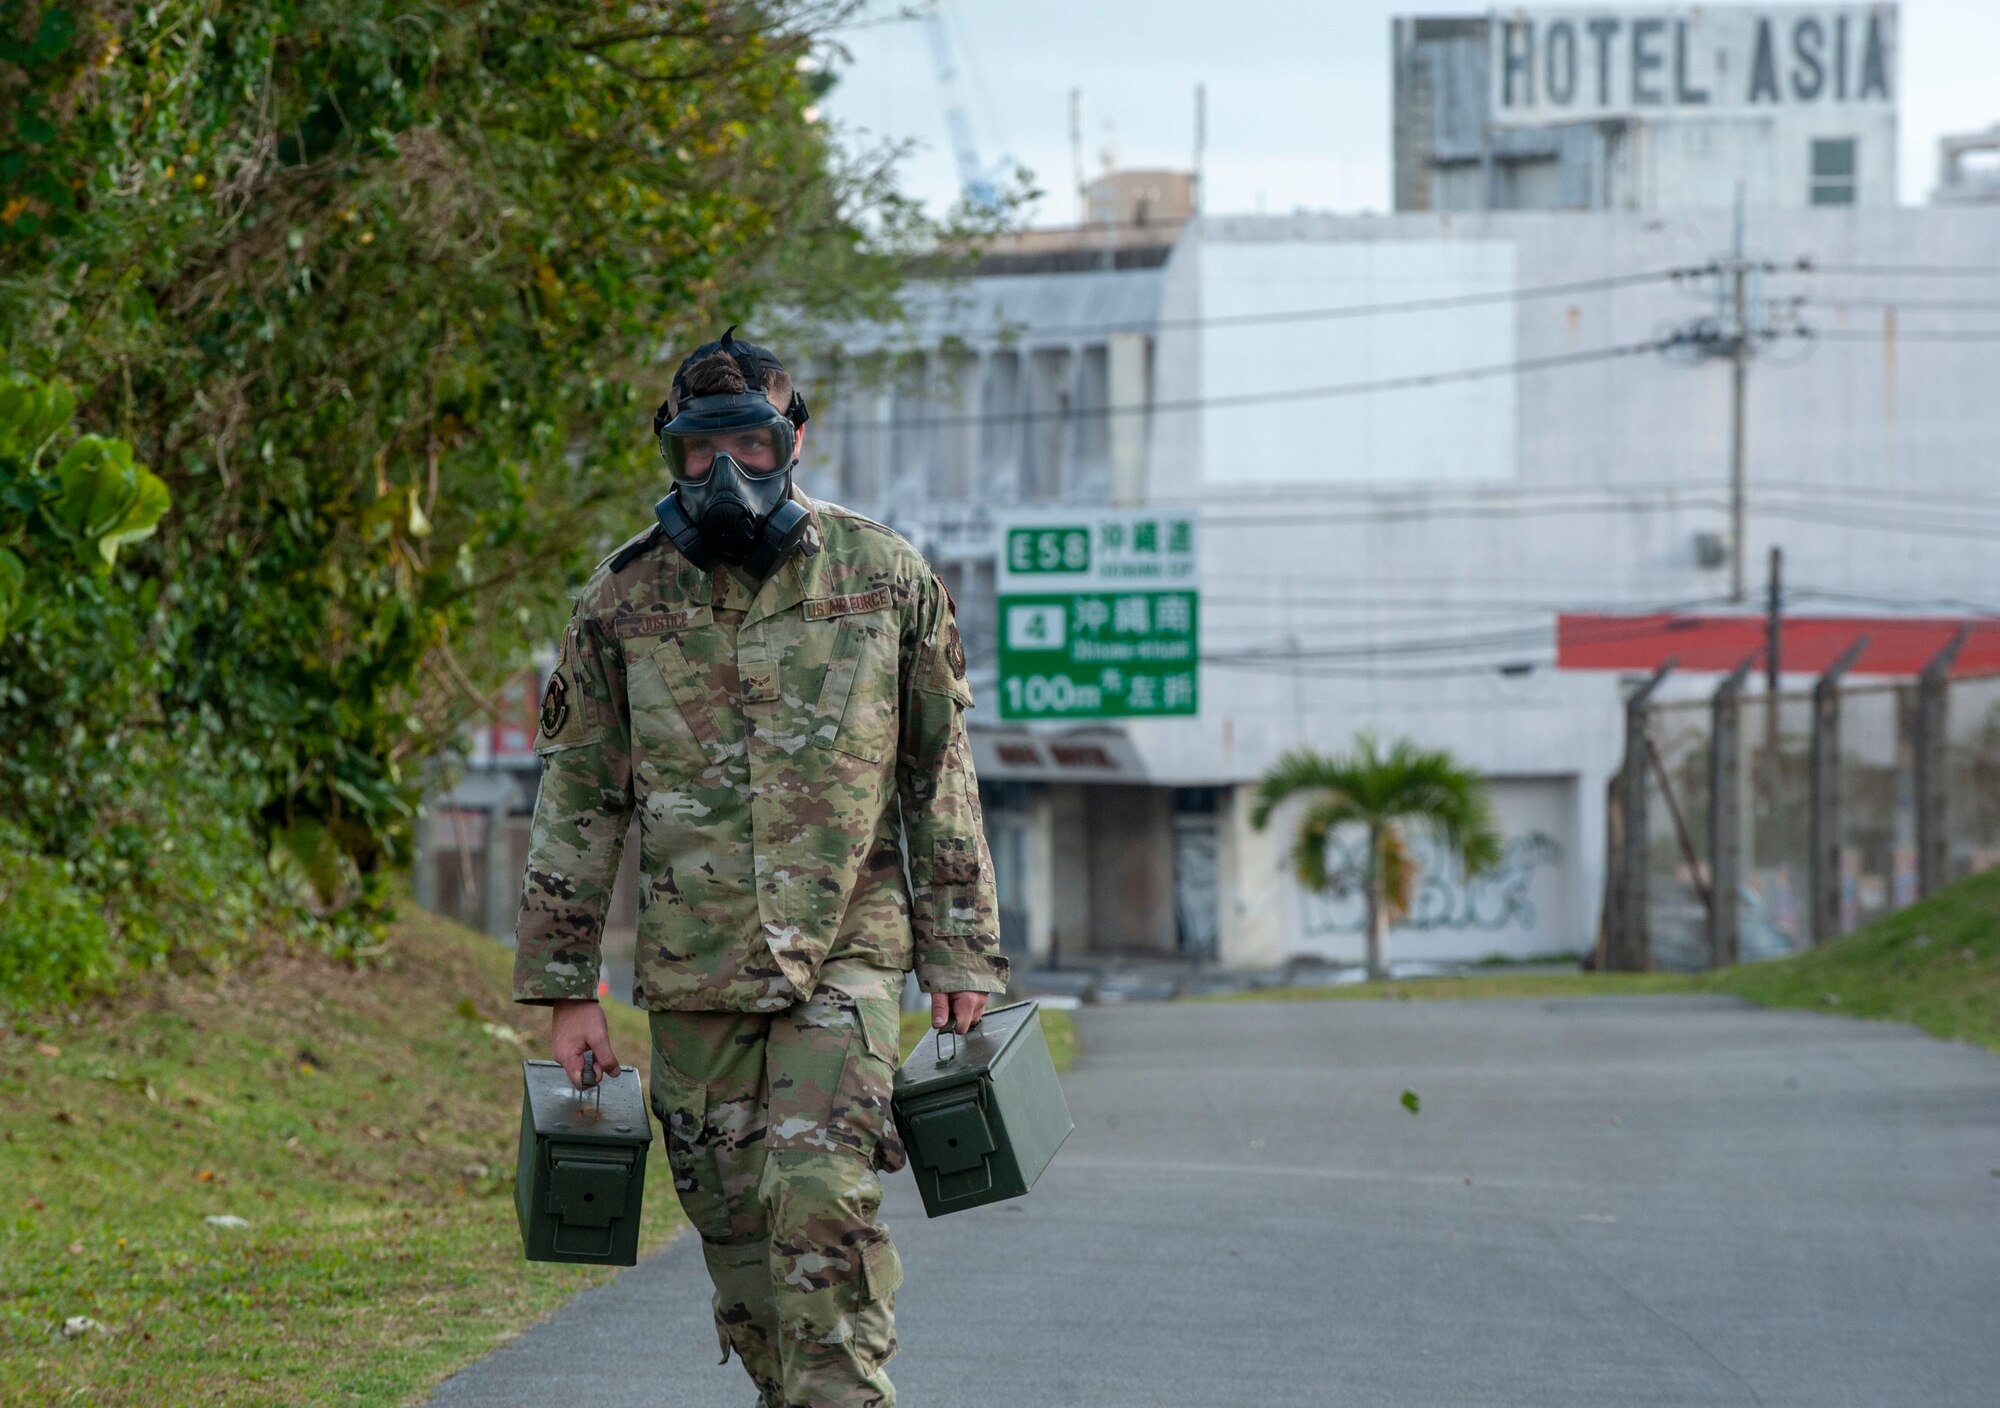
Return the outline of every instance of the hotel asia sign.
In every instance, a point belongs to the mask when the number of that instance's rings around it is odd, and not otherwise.
[[[1897,7],[1877,4],[1726,8],[1699,6],[1651,9],[1514,11],[1496,16],[1491,75],[1494,122],[1508,127],[1669,113],[1681,116],[1758,114],[1784,108],[1894,105]]]

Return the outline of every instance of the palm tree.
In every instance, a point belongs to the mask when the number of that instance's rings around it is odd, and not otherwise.
[[[1457,855],[1468,878],[1493,867],[1501,858],[1502,840],[1483,779],[1444,751],[1423,750],[1408,740],[1398,740],[1385,752],[1371,733],[1359,734],[1352,754],[1331,757],[1302,747],[1283,754],[1262,777],[1250,821],[1261,831],[1278,805],[1296,793],[1311,796],[1291,852],[1300,883],[1321,893],[1342,893],[1357,881],[1365,887],[1367,925],[1367,968],[1369,979],[1387,978],[1386,943],[1389,925],[1409,915],[1417,870],[1407,841],[1410,826],[1428,827]],[[1360,865],[1329,869],[1328,844],[1335,830],[1348,824],[1366,828],[1367,846]]]

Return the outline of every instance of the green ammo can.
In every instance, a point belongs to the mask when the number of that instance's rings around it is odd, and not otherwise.
[[[920,1044],[896,1073],[891,1109],[928,1215],[932,1217],[1022,1195],[1032,1187],[1073,1127],[1039,1020],[1039,1004],[1029,1001],[989,1010],[965,1038],[942,1030]]]
[[[598,1079],[587,1090],[575,1090],[561,1064],[550,1060],[524,1061],[524,1095],[516,1185],[516,1207],[526,1257],[531,1260],[632,1266],[636,1261],[645,1170],[652,1130],[637,1068],[625,1066],[614,1079]],[[586,1059],[586,1081],[594,1074],[594,1059]]]

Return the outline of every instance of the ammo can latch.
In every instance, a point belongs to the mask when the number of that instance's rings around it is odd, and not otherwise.
[[[980,1166],[997,1145],[981,1104],[974,1091],[968,1091],[966,1098],[912,1113],[910,1123],[917,1142],[924,1151],[931,1166],[948,1175]]]

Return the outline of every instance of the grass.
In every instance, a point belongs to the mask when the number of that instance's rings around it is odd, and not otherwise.
[[[1882,919],[1834,943],[1785,960],[1736,967],[1712,976],[1710,990],[1731,992],[1766,1006],[1818,1007],[1852,1016],[1908,1022],[1940,1038],[1968,1041],[2000,1052],[2000,868],[1964,878],[1927,900]]]
[[[522,1057],[543,1054],[547,1018],[508,1001],[510,953],[484,936],[419,911],[398,927],[389,962],[363,974],[320,957],[274,957],[225,978],[162,979],[109,1004],[0,1032],[0,1405],[315,1404],[390,1405],[421,1400],[439,1380],[611,1271],[523,1261],[512,1199]],[[649,1159],[643,1251],[658,1247],[684,1225],[658,1144]],[[617,1051],[643,1067],[648,1042],[644,1014],[607,1003]],[[1076,1044],[1068,1013],[1042,1014],[1058,1069],[1068,1066]],[[905,1050],[928,1030],[928,1013],[905,1014]],[[61,1324],[81,1315],[105,1328],[65,1340]],[[243,1217],[248,1227],[212,1227],[207,1216]]]
[[[422,1397],[440,1379],[609,1271],[523,1261],[511,1195],[523,1056],[541,1054],[546,1019],[508,1002],[509,953],[488,938],[421,914],[398,928],[392,966],[362,975],[322,958],[274,958],[224,979],[168,980],[66,1021],[22,1026],[0,1038],[0,1405],[398,1404]],[[649,1164],[644,1246],[658,1246],[683,1224],[658,1147]],[[610,1006],[618,1051],[643,1063],[647,1042],[644,1014]],[[69,1317],[86,1315],[106,1328],[70,1341],[53,1332]],[[209,1226],[209,1215],[241,1216],[247,1228]]]
[[[1943,1039],[1968,1041],[2000,1052],[2000,868],[1965,878],[1932,897],[1822,947],[1787,958],[1698,974],[1505,974],[1353,984],[1335,987],[1266,989],[1191,1000],[1214,1001],[1425,999],[1582,996],[1623,993],[1727,993],[1764,1005],[1836,1011],[1851,1016],[1907,1022]]]

